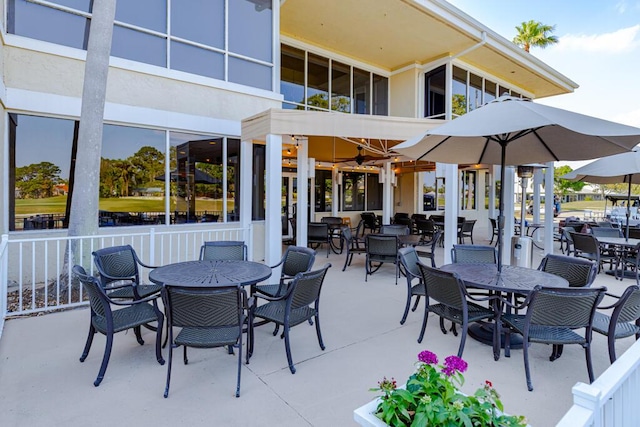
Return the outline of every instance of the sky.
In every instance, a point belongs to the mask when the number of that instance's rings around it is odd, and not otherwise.
[[[525,21],[533,20],[556,27],[552,34],[559,38],[559,43],[546,48],[532,48],[530,53],[581,86],[572,93],[541,99],[537,102],[633,126],[640,127],[640,0],[447,0],[448,2],[507,39],[511,41],[517,32],[515,27]],[[591,161],[579,162],[558,162],[557,165],[568,164],[574,169]]]

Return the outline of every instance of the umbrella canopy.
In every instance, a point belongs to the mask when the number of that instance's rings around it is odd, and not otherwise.
[[[194,183],[199,184],[217,184],[221,183],[221,180],[213,177],[205,172],[195,168],[194,179]],[[170,172],[171,182],[186,182],[186,177],[184,171],[180,172],[176,170]],[[161,181],[165,181],[165,173],[156,177],[155,176],[155,180]]]
[[[466,163],[501,165],[501,182],[505,182],[504,166],[563,160],[584,160],[616,154],[630,150],[640,142],[640,129],[539,104],[527,100],[504,96],[412,139],[395,146],[393,150],[410,158],[457,164]],[[498,267],[501,268],[502,246],[502,231],[504,227],[503,204],[504,186],[500,186],[500,203],[498,245]]]
[[[566,174],[560,178],[575,181],[580,181],[598,184],[603,184],[628,183],[626,222],[626,237],[628,240],[631,194],[631,184],[640,184],[640,151],[634,151],[601,158],[584,166]]]

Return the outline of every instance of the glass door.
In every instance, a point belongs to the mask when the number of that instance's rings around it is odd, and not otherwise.
[[[297,178],[296,173],[291,173],[283,172],[282,179],[282,209],[281,213],[282,221],[282,235],[288,237],[293,237],[293,231],[290,223],[289,218],[296,218],[297,202]]]

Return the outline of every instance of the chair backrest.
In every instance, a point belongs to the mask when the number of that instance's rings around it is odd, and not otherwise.
[[[288,246],[284,254],[281,262],[282,266],[282,270],[281,277],[292,277],[301,272],[305,272],[310,270],[314,263],[316,254],[315,250],[309,248],[298,246]]]
[[[353,234],[354,235],[357,237],[361,235],[363,231],[364,223],[365,225],[365,220],[363,219],[361,219],[358,223]]]
[[[497,221],[495,218],[489,218],[491,225],[492,229],[496,231],[498,230]]]
[[[598,227],[605,228],[613,228],[613,223],[612,223],[609,221],[597,221],[596,223]]]
[[[310,242],[328,242],[329,238],[329,224],[324,222],[309,222],[308,225],[308,233],[307,240]]]
[[[415,220],[414,221],[418,219],[426,220],[427,219],[426,214],[419,214],[415,213],[411,215],[411,219]]]
[[[465,295],[466,291],[463,283],[456,274],[432,268],[420,262],[418,265],[425,288],[426,292],[426,298],[431,299],[449,307],[462,310],[466,310],[467,305]]]
[[[138,265],[139,261],[133,248],[129,245],[117,246],[100,249],[93,252],[94,262],[100,276],[102,286],[106,286],[115,281],[125,280],[129,280],[138,284],[140,283]]]
[[[243,241],[207,241],[202,245],[199,260],[247,260],[247,247]]]
[[[431,234],[435,232],[435,226],[433,220],[429,219],[417,219],[415,220],[416,230],[417,228],[419,234]]]
[[[228,287],[192,288],[165,286],[163,290],[163,301],[166,308],[169,325],[179,327],[221,328],[236,327],[239,335],[244,319],[244,312],[246,297],[245,291],[240,287]]]
[[[622,230],[618,229],[619,228],[605,227],[594,227],[590,230],[592,230],[592,234],[596,237],[612,237],[614,238],[623,237],[623,235]]]
[[[453,263],[470,264],[497,264],[497,251],[494,246],[484,245],[453,245],[452,252],[452,259]]]
[[[108,315],[110,315],[111,311],[109,301],[98,278],[88,275],[83,267],[79,265],[74,265],[71,272],[77,277],[89,298],[92,314],[92,316],[97,316],[98,318],[103,319]]]
[[[382,225],[380,228],[380,234],[395,235],[406,235],[410,234],[410,230],[407,225],[397,224],[391,225]]]
[[[421,277],[420,269],[417,265],[419,261],[418,255],[414,247],[406,247],[398,250],[398,255],[400,262],[401,267],[404,269],[406,277],[409,282],[415,277]]]
[[[433,220],[435,222],[444,223],[444,215],[430,215],[429,219]]]
[[[287,308],[295,309],[307,306],[318,301],[320,296],[322,285],[328,269],[332,266],[328,263],[318,270],[311,271],[297,274],[289,286],[286,297],[287,301]]]
[[[596,237],[590,234],[573,232],[569,231],[573,241],[573,245],[576,252],[581,252],[595,255],[599,254],[599,244]]]
[[[331,217],[322,217],[320,221],[320,222],[335,226],[343,225],[342,224],[342,218],[338,217],[334,217],[330,216]]]
[[[394,218],[394,224],[397,225],[403,225],[409,227],[407,228],[411,228],[413,225],[413,220],[407,216],[408,217],[400,217]]]
[[[611,323],[617,323],[630,322],[635,321],[640,318],[640,287],[637,285],[630,285],[621,296],[616,307],[613,311],[611,317]]]
[[[366,246],[367,254],[371,256],[397,256],[398,248],[398,240],[396,235],[374,234],[368,234],[366,237]]]
[[[376,221],[376,217],[374,213],[372,212],[362,212],[361,215],[361,219],[365,221],[364,223],[366,227],[367,228],[371,229],[376,227],[377,226]]]
[[[590,328],[595,310],[597,306],[604,296],[606,288],[602,287],[572,288],[548,288],[537,286],[532,292],[531,299],[527,309],[525,320],[526,324],[542,326],[555,326],[576,329],[586,327]]]
[[[561,255],[547,254],[542,260],[537,270],[544,271],[564,278],[568,281],[570,287],[590,287],[597,275],[598,267],[595,262],[585,259]]]
[[[465,233],[466,232],[472,232],[475,224],[476,222],[476,220],[465,220],[462,224],[461,228],[461,232]]]
[[[394,214],[394,221],[395,219],[404,218],[409,218],[409,214],[408,213],[398,212]]]

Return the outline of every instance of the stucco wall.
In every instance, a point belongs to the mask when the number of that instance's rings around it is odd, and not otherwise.
[[[390,76],[390,115],[401,117],[417,117],[418,110],[417,105],[419,97],[418,90],[418,69],[411,68],[409,70]]]

